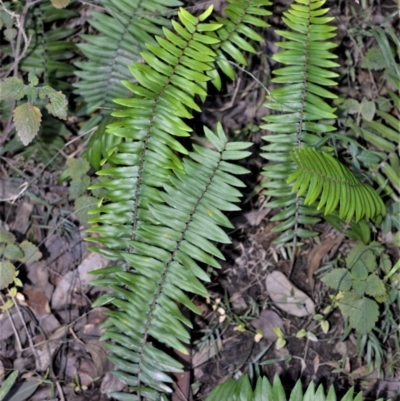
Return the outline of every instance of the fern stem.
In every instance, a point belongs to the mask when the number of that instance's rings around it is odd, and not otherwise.
[[[304,46],[305,48],[304,76],[303,81],[303,89],[299,121],[299,130],[297,134],[297,146],[301,148],[302,142],[304,112],[306,96],[308,70],[307,68],[309,55],[308,54],[309,38],[311,22],[311,2],[308,2],[308,20],[306,38]],[[295,218],[294,229],[295,235],[293,243],[292,254],[292,258],[289,272],[288,277],[290,278],[295,264],[296,258],[297,238],[297,234],[299,227],[299,221],[298,221],[300,213],[299,212],[300,210],[299,199],[300,198],[296,197],[295,210]]]
[[[299,122],[299,130],[297,134],[298,148],[302,145],[303,126],[305,102],[307,91],[306,92],[307,86],[308,68],[308,59],[309,55],[308,54],[309,40],[311,21],[311,2],[308,2],[308,20],[306,37],[305,46],[305,55],[304,70],[303,87],[303,91],[300,111]]]

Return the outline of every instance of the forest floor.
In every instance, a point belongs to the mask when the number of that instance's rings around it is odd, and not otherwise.
[[[270,77],[275,64],[270,57],[277,49],[273,43],[279,39],[270,30],[266,30],[264,44],[257,55],[251,57],[247,72],[239,71],[236,83],[226,83],[223,93],[212,93],[206,101],[203,113],[196,117],[196,126],[206,124],[212,127],[219,120],[234,137],[254,142],[253,153],[245,165],[252,173],[243,178],[247,186],[243,199],[242,210],[229,216],[235,227],[228,233],[233,242],[220,248],[225,256],[221,271],[207,269],[213,279],[208,285],[209,299],[194,298],[202,313],[198,317],[188,313],[194,324],[189,355],[184,360],[189,372],[178,377],[178,387],[173,400],[186,400],[191,387],[191,400],[201,400],[219,383],[228,377],[237,377],[248,372],[252,378],[260,374],[273,378],[277,373],[288,390],[301,378],[305,386],[312,380],[326,388],[333,384],[341,395],[353,385],[373,401],[382,396],[400,400],[400,349],[393,345],[397,332],[384,344],[382,362],[371,372],[365,355],[360,355],[354,334],[344,336],[345,325],[339,310],[334,311],[328,318],[329,330],[323,330],[319,321],[313,319],[311,313],[300,317],[296,316],[297,305],[278,305],[272,301],[266,288],[266,280],[276,270],[287,276],[287,287],[302,290],[320,312],[330,304],[330,291],[319,279],[326,265],[347,254],[354,243],[323,221],[314,227],[320,234],[317,238],[306,240],[293,259],[292,248],[273,244],[277,234],[270,230],[276,225],[269,219],[276,211],[263,207],[267,200],[261,190],[263,160],[260,156],[262,132],[257,128],[267,111],[263,106],[266,94],[260,82],[271,90]],[[118,390],[120,383],[108,372],[112,369],[100,340],[99,324],[103,322],[102,308],[91,310],[91,304],[100,292],[89,285],[88,271],[106,265],[107,261],[87,250],[84,227],[79,225],[68,198],[68,188],[58,182],[68,156],[82,153],[81,144],[77,140],[59,157],[59,169],[27,159],[2,157],[0,176],[0,197],[8,201],[0,203],[0,224],[16,233],[18,242],[28,239],[38,245],[43,258],[21,267],[19,277],[23,283],[19,309],[0,314],[0,371],[13,368],[24,370],[18,400],[40,401],[54,399],[55,389],[67,401],[108,400],[104,394],[111,389]],[[398,7],[395,0],[357,1],[327,1],[338,28],[335,51],[340,65],[338,94],[361,101],[365,97],[373,101],[384,89],[374,90],[382,72],[361,70],[360,62],[374,40],[363,33],[368,23],[379,24]],[[280,16],[288,5],[288,1],[275,1],[271,26],[282,28]],[[280,327],[287,342],[281,349],[277,349],[275,327]],[[400,258],[400,250],[394,246],[387,248],[394,261]],[[398,15],[388,21],[400,36]],[[295,336],[302,328],[311,334],[301,339]],[[35,370],[47,372],[39,381]],[[188,6],[198,7],[192,0]],[[71,128],[77,122],[69,121]],[[29,189],[23,186],[28,181]]]

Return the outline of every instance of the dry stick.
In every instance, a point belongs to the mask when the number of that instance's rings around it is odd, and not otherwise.
[[[32,0],[27,0],[21,14],[17,14],[7,9],[2,0],[0,0],[0,4],[3,10],[16,20],[16,24],[15,24],[18,29],[17,39],[15,49],[15,53],[14,55],[15,59],[13,64],[10,68],[5,75],[7,77],[12,71],[15,78],[18,74],[18,70],[19,64],[22,59],[25,55],[28,49],[31,39],[30,35],[29,39],[25,32],[24,27],[26,15],[29,7],[40,2],[42,0],[30,1]],[[24,40],[24,48],[21,53],[21,43],[22,37]]]
[[[12,71],[15,78],[18,74],[18,70],[19,64],[22,59],[25,55],[28,49],[31,39],[31,35],[28,39],[24,29],[25,18],[28,10],[31,5],[37,3],[38,1],[31,2],[31,0],[27,0],[27,1],[20,15],[13,12],[7,9],[2,0],[0,0],[0,5],[3,10],[13,18],[16,22],[15,24],[18,29],[17,39],[15,48],[14,61],[13,65],[9,69],[4,76],[7,77]],[[2,136],[0,138],[0,146],[4,143],[12,129],[12,113],[11,113],[7,122],[7,125]],[[21,53],[21,43],[22,37],[24,40],[24,48]],[[13,99],[11,108],[14,109],[16,103]]]

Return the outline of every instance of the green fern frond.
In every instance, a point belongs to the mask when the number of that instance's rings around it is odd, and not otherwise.
[[[203,72],[211,69],[215,54],[207,45],[216,43],[218,39],[212,39],[200,33],[209,25],[201,22],[208,10],[197,18],[181,8],[178,14],[182,24],[173,21],[175,33],[165,28],[167,39],[155,36],[159,45],[147,44],[149,51],[140,53],[149,65],[135,63],[129,67],[138,84],[126,81],[122,82],[135,95],[129,99],[115,99],[117,103],[126,107],[122,110],[113,112],[112,116],[120,118],[115,122],[108,125],[107,132],[117,138],[117,144],[109,150],[107,156],[102,162],[103,168],[96,173],[106,179],[92,188],[104,188],[108,190],[102,205],[93,212],[101,214],[94,223],[104,224],[103,229],[108,236],[92,239],[109,248],[108,250],[98,250],[111,256],[113,249],[127,249],[137,227],[138,221],[147,216],[148,204],[161,202],[154,188],[163,186],[167,181],[171,170],[183,171],[183,166],[175,151],[184,154],[189,153],[175,137],[188,137],[191,129],[182,118],[192,118],[191,110],[200,110],[193,98],[195,94],[206,95],[206,91],[196,83],[210,80]],[[219,28],[213,24],[212,29]]]
[[[292,188],[293,193],[297,191],[298,198],[306,193],[304,205],[312,205],[318,198],[320,200],[317,206],[317,210],[325,209],[324,214],[329,214],[339,207],[339,217],[349,221],[355,216],[356,223],[364,217],[368,219],[379,215],[383,216],[386,212],[384,204],[382,200],[370,186],[362,183],[356,178],[350,170],[327,153],[321,153],[312,148],[301,148],[295,150],[292,156],[297,166],[297,170],[288,177],[287,183],[295,182]]]
[[[144,43],[156,44],[153,35],[162,35],[161,27],[170,25],[170,21],[163,16],[171,12],[171,8],[182,4],[177,0],[162,1],[152,0],[103,0],[102,5],[107,13],[94,11],[89,22],[100,34],[82,34],[82,38],[88,43],[81,43],[77,45],[83,54],[87,57],[88,61],[74,63],[79,69],[75,73],[81,80],[75,84],[75,92],[80,96],[80,100],[86,103],[84,113],[89,114],[97,110],[96,116],[81,129],[86,130],[100,123],[103,117],[109,114],[119,106],[112,102],[114,98],[126,97],[131,93],[120,82],[125,79],[131,79],[131,74],[128,67],[131,63],[141,61],[140,52],[145,48]]]
[[[275,376],[272,384],[265,378],[258,377],[254,391],[247,375],[242,375],[239,380],[228,379],[223,383],[217,386],[206,399],[206,401],[240,401],[244,400],[249,401],[287,401],[284,388],[278,376]],[[292,401],[312,401],[336,401],[337,397],[333,386],[332,385],[326,395],[322,384],[316,389],[312,381],[303,395],[301,380],[299,380],[292,390],[289,399]],[[347,392],[340,400],[343,401],[363,401],[362,393],[354,394],[354,388],[350,388]],[[385,401],[381,397],[378,401]]]
[[[76,49],[75,43],[69,39],[79,29],[75,28],[66,28],[59,23],[78,16],[78,12],[67,9],[55,9],[51,4],[50,0],[46,0],[36,5],[32,8],[32,13],[28,15],[27,28],[27,34],[33,36],[27,52],[20,65],[20,70],[24,72],[30,72],[34,71],[36,75],[43,75],[43,82],[58,90],[65,90],[70,89],[70,84],[61,79],[74,74],[74,68],[70,61],[74,57]],[[51,29],[45,31],[44,24],[58,24]]]
[[[265,40],[251,26],[259,28],[265,28],[271,26],[261,18],[272,14],[271,12],[261,7],[273,5],[270,0],[228,0],[228,4],[224,10],[226,17],[216,17],[217,22],[223,25],[223,27],[210,35],[221,40],[214,48],[217,54],[217,64],[222,71],[231,79],[235,79],[235,71],[228,59],[232,59],[235,62],[243,66],[247,65],[246,59],[242,53],[243,51],[255,54],[256,50],[250,41],[262,42]],[[212,78],[212,82],[218,90],[221,88],[221,78],[217,70],[214,69],[207,74]]]
[[[330,70],[339,65],[331,60],[337,57],[329,51],[337,45],[329,41],[335,34],[335,27],[327,24],[334,18],[325,16],[329,9],[322,7],[325,1],[303,0],[294,2],[288,11],[284,13],[283,20],[290,29],[275,32],[288,40],[276,44],[285,50],[275,54],[272,58],[285,66],[276,70],[272,82],[285,85],[272,91],[268,97],[266,107],[279,113],[263,118],[267,123],[260,127],[270,132],[262,138],[270,144],[263,147],[263,157],[270,162],[263,170],[263,174],[267,177],[264,185],[266,189],[264,193],[273,198],[265,207],[284,208],[282,212],[275,216],[275,221],[282,221],[274,230],[283,233],[275,242],[285,242],[297,237],[308,237],[316,234],[312,231],[299,228],[300,224],[312,224],[318,221],[312,208],[305,206],[302,199],[295,196],[286,180],[289,175],[294,172],[296,166],[290,155],[292,150],[301,146],[312,146],[325,133],[336,130],[329,121],[336,118],[335,111],[325,100],[337,97],[325,87],[336,85],[335,79],[338,75]]]
[[[183,316],[176,304],[180,303],[198,314],[197,308],[184,292],[207,296],[208,292],[199,280],[210,281],[205,272],[198,266],[198,262],[205,263],[216,268],[220,267],[215,258],[224,259],[222,254],[211,241],[229,242],[229,238],[219,226],[233,227],[221,211],[238,209],[237,205],[241,194],[235,187],[244,186],[233,174],[246,174],[246,170],[229,162],[249,156],[249,152],[243,150],[252,145],[243,142],[229,143],[219,123],[216,134],[205,128],[206,136],[216,150],[195,145],[194,149],[184,161],[182,171],[169,176],[168,182],[164,182],[163,190],[146,190],[151,197],[147,201],[158,200],[140,211],[140,220],[135,227],[127,232],[133,237],[129,242],[131,250],[118,252],[129,267],[118,266],[95,272],[105,277],[93,281],[93,285],[106,285],[114,291],[113,298],[109,294],[97,300],[96,306],[110,301],[119,311],[106,311],[109,318],[104,326],[107,330],[101,339],[114,341],[105,345],[114,354],[110,358],[117,368],[115,375],[132,387],[132,392],[155,399],[157,392],[170,392],[168,384],[172,380],[165,372],[175,372],[182,367],[163,352],[153,347],[153,339],[186,353],[185,343],[189,343],[189,335],[184,326],[191,326],[190,321]],[[115,225],[115,230],[111,227],[93,227],[90,231],[105,235],[113,235],[118,248],[118,229]],[[114,220],[121,219],[121,206],[114,203]],[[117,400],[124,395],[112,394]],[[126,202],[132,208],[133,204]]]
[[[364,166],[369,169],[371,176],[391,199],[396,202],[400,202],[400,161],[399,154],[400,132],[400,120],[396,117],[400,112],[400,97],[392,91],[389,91],[392,101],[390,108],[394,110],[394,114],[387,111],[379,110],[375,113],[380,117],[372,121],[363,120],[360,128],[353,124],[352,130],[356,135],[364,139],[371,147],[371,151],[377,160],[375,163]]]

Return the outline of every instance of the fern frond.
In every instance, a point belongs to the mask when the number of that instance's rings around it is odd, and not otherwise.
[[[75,11],[67,9],[55,9],[51,4],[50,0],[46,0],[34,6],[27,23],[27,31],[28,35],[33,35],[27,52],[20,65],[20,70],[24,72],[30,72],[34,71],[36,75],[43,75],[43,82],[58,90],[66,90],[71,88],[70,84],[60,79],[73,75],[74,68],[70,61],[76,53],[76,46],[74,42],[70,40],[71,36],[79,29],[75,28],[68,28],[61,26],[61,22],[65,23],[65,21],[71,18],[77,17],[79,14]],[[58,24],[51,29],[45,31],[45,24]]]
[[[300,379],[296,384],[291,391],[289,398],[286,398],[285,390],[278,376],[275,376],[271,384],[267,378],[258,377],[254,391],[247,375],[242,375],[239,380],[228,379],[223,383],[217,386],[206,399],[206,401],[237,401],[241,400],[252,401],[286,401],[287,399],[299,401],[308,400],[316,401],[335,400],[338,398],[332,385],[326,395],[322,384],[316,389],[313,382],[310,383],[303,396],[302,385]],[[363,401],[362,394],[354,395],[354,388],[350,388],[344,396],[339,400],[344,401]],[[385,401],[381,397],[378,401]]]
[[[224,259],[221,253],[211,241],[229,242],[229,238],[219,226],[232,226],[221,211],[239,209],[235,204],[242,194],[234,187],[244,186],[233,174],[247,173],[244,169],[229,162],[250,155],[245,150],[251,143],[228,143],[222,127],[218,125],[216,134],[205,128],[206,136],[216,150],[195,145],[195,150],[184,160],[182,172],[176,171],[164,185],[164,189],[148,191],[153,198],[158,200],[139,212],[141,219],[131,232],[130,251],[121,251],[120,255],[129,267],[116,267],[98,271],[97,275],[107,273],[105,277],[94,281],[94,285],[106,285],[115,291],[111,299],[109,294],[96,301],[97,305],[111,302],[119,311],[108,311],[109,318],[104,326],[107,330],[102,339],[114,341],[105,345],[113,354],[111,359],[118,369],[114,374],[132,387],[132,392],[146,396],[153,394],[149,399],[156,399],[156,392],[171,392],[167,384],[172,381],[165,372],[175,371],[181,367],[164,353],[153,346],[151,341],[156,340],[180,351],[186,353],[185,343],[189,342],[189,336],[184,326],[191,326],[190,322],[182,314],[175,303],[181,303],[198,314],[197,307],[190,301],[185,292],[207,296],[208,292],[199,280],[210,281],[205,272],[198,265],[198,261],[219,268],[216,258]],[[115,220],[119,220],[121,207],[117,205],[114,209]],[[93,227],[90,231],[110,235],[100,228]],[[122,395],[112,394],[117,399],[124,399]],[[117,230],[112,231],[118,243]]]
[[[330,214],[339,206],[339,217],[349,221],[355,216],[356,223],[363,218],[372,218],[378,215],[384,216],[386,212],[385,206],[382,200],[370,186],[362,183],[356,178],[350,170],[327,153],[321,153],[312,148],[301,148],[295,150],[292,156],[297,166],[297,170],[288,177],[287,183],[295,182],[292,188],[293,193],[297,191],[298,198],[306,193],[304,205],[312,205],[318,198],[320,200],[317,206],[317,210],[325,209],[324,214]]]
[[[224,10],[226,17],[216,17],[217,22],[224,26],[217,31],[210,34],[214,37],[217,36],[221,41],[213,47],[217,54],[217,64],[222,71],[231,79],[235,79],[235,71],[228,59],[232,59],[235,62],[243,66],[247,65],[246,59],[242,53],[243,51],[255,54],[256,50],[250,41],[254,41],[261,43],[265,40],[251,27],[264,28],[271,26],[261,18],[272,14],[262,7],[273,5],[270,0],[228,0],[228,4]],[[221,88],[221,78],[217,70],[214,69],[207,74],[212,78],[212,82],[218,90]]]
[[[352,131],[358,136],[364,139],[370,146],[374,156],[378,162],[364,166],[370,170],[370,175],[390,198],[396,202],[400,202],[400,160],[399,155],[400,133],[400,120],[396,117],[400,112],[400,97],[392,91],[388,91],[391,97],[393,102],[390,107],[394,110],[394,114],[381,110],[376,111],[379,118],[372,121],[363,120],[360,128],[353,124]]]
[[[101,5],[105,8],[106,13],[94,11],[89,22],[99,33],[82,35],[82,38],[88,43],[81,43],[77,45],[83,54],[87,57],[88,61],[74,63],[79,69],[75,73],[81,80],[75,84],[75,92],[80,96],[80,100],[86,104],[84,111],[86,115],[98,110],[96,116],[84,126],[84,130],[99,124],[104,116],[108,115],[119,106],[112,102],[114,98],[126,97],[131,93],[121,84],[121,80],[132,78],[128,67],[131,63],[141,61],[140,53],[145,47],[145,43],[156,44],[153,35],[162,35],[161,27],[170,25],[170,21],[163,16],[171,12],[171,8],[181,6],[181,1],[175,0],[163,2],[155,0],[104,0]]]
[[[148,204],[162,202],[154,188],[163,186],[167,181],[171,170],[183,171],[183,165],[174,151],[184,154],[189,153],[175,137],[187,137],[191,129],[182,118],[192,118],[191,110],[200,110],[193,98],[195,94],[206,95],[206,91],[196,83],[210,80],[203,72],[211,69],[215,54],[207,45],[216,43],[218,39],[212,39],[200,33],[209,26],[201,21],[205,14],[196,18],[181,8],[178,14],[182,24],[173,21],[175,33],[164,28],[167,39],[155,36],[159,45],[147,44],[149,51],[140,53],[149,65],[135,63],[129,67],[138,84],[126,81],[122,82],[135,95],[129,99],[115,99],[118,104],[125,106],[123,110],[113,112],[111,116],[120,117],[118,121],[108,125],[107,132],[118,140],[115,146],[109,150],[107,157],[102,161],[103,167],[97,174],[108,178],[92,188],[102,187],[108,190],[103,203],[94,213],[101,213],[94,223],[105,224],[102,228],[108,235],[101,238],[92,238],[92,241],[101,242],[108,250],[98,250],[111,256],[115,249],[127,250],[130,246],[129,241],[135,237],[138,221],[148,216]],[[116,259],[120,258],[116,250]],[[213,24],[212,29],[219,28]]]
[[[289,175],[294,172],[296,166],[289,153],[295,148],[302,146],[311,146],[325,133],[336,130],[328,120],[336,119],[335,110],[324,100],[337,97],[325,87],[336,85],[335,79],[338,75],[330,70],[339,65],[331,60],[337,57],[329,51],[337,45],[329,41],[335,34],[335,27],[327,24],[334,18],[323,16],[328,12],[328,8],[321,8],[325,1],[303,0],[294,2],[288,11],[284,13],[283,20],[290,29],[286,31],[279,30],[275,32],[288,40],[276,44],[285,50],[275,54],[273,58],[285,66],[274,71],[273,83],[285,84],[280,88],[272,90],[265,106],[280,114],[268,115],[264,119],[267,123],[260,127],[271,132],[262,138],[270,144],[263,147],[263,157],[270,162],[264,169],[263,174],[267,177],[265,183],[265,194],[273,198],[266,206],[284,208],[283,212],[275,216],[275,221],[283,221],[274,230],[283,233],[275,242],[285,242],[297,237],[306,237],[316,234],[312,231],[299,228],[300,224],[312,224],[318,221],[311,208],[304,205],[302,199],[295,196],[286,180]]]

